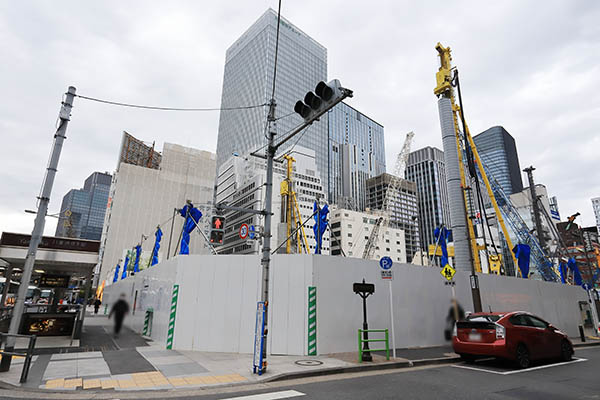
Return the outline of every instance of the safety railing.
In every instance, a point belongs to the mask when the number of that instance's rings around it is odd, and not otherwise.
[[[390,359],[389,344],[389,336],[388,329],[370,329],[368,330],[358,329],[358,340],[359,358],[359,362],[362,363],[363,359],[363,353],[367,352],[378,351],[386,351],[386,359],[388,360]],[[363,350],[363,343],[370,343],[373,342],[385,342],[385,349],[367,349]],[[385,333],[385,338],[381,339],[363,339],[363,333]]]
[[[4,349],[0,355],[1,362],[2,366],[6,365],[8,369],[10,365],[10,358],[7,363],[3,358],[8,357],[12,358],[14,356],[21,357],[25,357],[22,370],[20,379],[20,383],[26,383],[35,347],[36,339],[36,335],[28,335],[16,334],[0,333],[0,346]],[[28,338],[29,340],[28,348],[25,352],[7,351],[5,345],[8,337],[23,338]],[[0,372],[5,372],[9,369],[4,370],[0,369]]]

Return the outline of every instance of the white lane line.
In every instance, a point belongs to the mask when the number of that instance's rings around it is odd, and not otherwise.
[[[238,397],[223,399],[221,400],[274,400],[290,398],[295,397],[304,396],[307,394],[292,390],[283,391],[277,392],[267,393]]]
[[[496,371],[488,369],[469,366],[461,365],[453,365],[452,367],[465,369],[478,371],[496,374],[501,375],[507,375],[526,372],[553,367],[570,364],[580,362],[587,361],[587,359],[574,357],[572,361],[569,361],[551,364],[538,366],[525,369],[514,370],[508,371]]]

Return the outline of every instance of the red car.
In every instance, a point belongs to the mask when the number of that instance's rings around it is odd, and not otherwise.
[[[454,351],[467,361],[471,361],[481,356],[496,357],[516,361],[519,367],[528,368],[533,360],[559,358],[565,361],[571,360],[574,352],[572,343],[567,335],[542,319],[529,313],[520,311],[505,313],[475,313],[468,316],[465,320],[459,321],[455,324],[452,338]]]

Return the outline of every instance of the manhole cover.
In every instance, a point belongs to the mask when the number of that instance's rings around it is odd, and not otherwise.
[[[299,361],[295,361],[295,364],[302,366],[315,366],[322,365],[323,363],[323,362],[316,360],[297,360]]]

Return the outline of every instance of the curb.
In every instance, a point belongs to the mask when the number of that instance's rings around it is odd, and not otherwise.
[[[368,364],[352,366],[336,367],[310,371],[305,371],[284,373],[265,379],[259,382],[276,382],[303,378],[332,375],[346,373],[352,373],[372,371],[409,368],[419,366],[447,364],[459,362],[461,357],[455,357],[445,357],[428,359],[414,360],[395,362],[389,362],[378,364]]]
[[[596,346],[600,346],[600,341],[595,341],[591,342],[587,342],[577,343],[573,344],[573,347],[576,348],[583,347]]]

